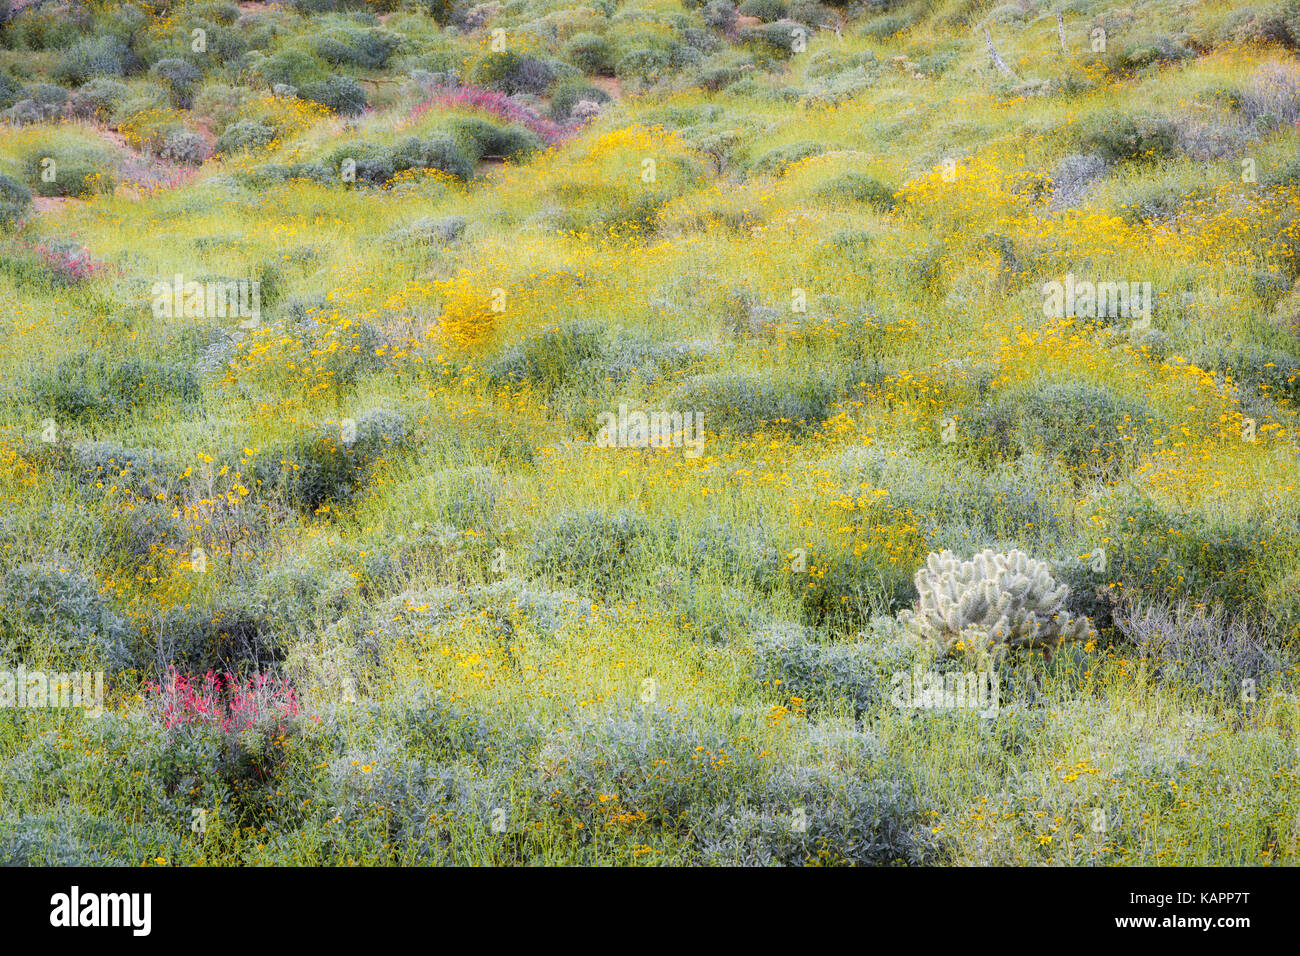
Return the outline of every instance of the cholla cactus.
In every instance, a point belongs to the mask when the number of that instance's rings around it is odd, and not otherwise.
[[[899,620],[914,638],[932,643],[943,653],[951,652],[959,642],[972,649],[1002,651],[1018,648],[1052,648],[1067,640],[1076,640],[1096,634],[1086,617],[1075,619],[1061,607],[1070,589],[1052,578],[1049,565],[1017,550],[1005,554],[987,549],[964,562],[948,551],[929,555],[926,566],[918,570],[914,580],[921,599],[917,611],[900,611]]]

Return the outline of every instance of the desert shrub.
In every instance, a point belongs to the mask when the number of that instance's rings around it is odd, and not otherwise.
[[[707,808],[694,829],[695,840],[706,863],[733,866],[812,865],[871,866],[925,863],[939,858],[919,794],[905,780],[905,775],[882,768],[865,781],[858,772],[825,765],[779,769],[769,777],[756,797]],[[793,826],[795,810],[800,811],[801,826]]]
[[[401,42],[398,37],[381,29],[375,30],[357,30],[347,29],[332,31],[316,39],[313,46],[315,54],[331,65],[349,65],[364,69],[383,69]]]
[[[114,183],[105,170],[106,158],[97,152],[60,147],[55,149],[40,148],[30,151],[23,159],[23,172],[28,182],[38,195],[45,197],[64,197],[85,198],[100,192],[110,192]],[[48,170],[53,172],[52,178],[43,174]]]
[[[314,513],[326,505],[347,505],[381,460],[404,449],[411,435],[401,414],[377,408],[355,419],[355,437],[350,441],[345,438],[347,423],[324,423],[285,447],[261,453],[252,463],[250,473],[254,485],[265,494],[276,494],[301,511]]]
[[[355,175],[358,180],[378,185],[384,184],[403,171],[419,169],[436,169],[462,179],[468,179],[473,173],[473,160],[449,135],[440,134],[424,139],[409,137],[390,147],[380,147],[365,143],[355,143],[336,148],[325,159],[325,164],[333,169],[341,169],[343,164],[349,160],[355,164]]]
[[[887,211],[893,208],[895,204],[894,191],[891,187],[868,175],[856,172],[847,172],[823,184],[818,190],[819,197],[835,202],[850,201],[865,203],[881,211]]]
[[[767,22],[779,20],[786,15],[786,6],[784,0],[744,0],[737,9],[740,15],[757,18]]]
[[[151,68],[151,74],[161,78],[166,85],[173,103],[180,108],[187,109],[191,106],[194,88],[203,75],[197,68],[185,60],[178,58],[166,58],[156,62]]]
[[[1241,97],[1241,110],[1246,117],[1268,132],[1282,124],[1292,125],[1300,121],[1300,67],[1293,63],[1277,63],[1260,66],[1252,75],[1246,90]]]
[[[681,716],[649,708],[643,715],[611,718],[580,727],[545,744],[539,756],[548,791],[553,791],[557,812],[583,822],[584,828],[598,833],[603,830],[607,813],[627,814],[655,832],[688,833],[692,818],[699,818],[720,805],[730,806],[749,785],[747,778],[757,771],[742,747],[735,746],[720,733],[691,726]],[[618,804],[611,807],[600,795],[618,794]],[[718,759],[724,753],[732,759]]]
[[[70,97],[69,107],[73,115],[81,118],[105,120],[109,117],[116,106],[127,95],[127,87],[118,81],[102,77],[98,77],[88,81]]]
[[[94,548],[103,568],[123,568],[130,573],[138,573],[146,567],[155,568],[161,563],[171,564],[176,554],[186,554],[189,550],[186,535],[175,513],[175,505],[159,501],[139,501],[125,509],[111,511],[99,520]]]
[[[1153,414],[1140,402],[1117,395],[1106,387],[1077,382],[1044,384],[1020,398],[981,403],[964,409],[957,417],[961,431],[972,438],[977,449],[991,451],[996,457],[1010,457],[1025,451],[1045,452],[1063,464],[1079,479],[1113,480],[1133,463],[1137,450],[1144,446],[1153,428]]]
[[[1076,472],[1101,477],[1113,476],[1130,460],[1132,448],[1145,436],[1150,411],[1143,404],[1117,395],[1104,387],[1073,383],[1044,385],[1028,395],[1021,406],[1025,436],[1033,447],[1045,449]]]
[[[801,160],[826,152],[829,147],[824,144],[806,141],[773,148],[764,153],[749,167],[752,174],[781,176],[788,167]]]
[[[68,101],[70,94],[68,90],[58,84],[43,82],[35,82],[24,86],[22,94],[24,99],[30,101],[47,117],[52,117],[61,114]]]
[[[436,247],[450,244],[459,240],[470,222],[465,216],[453,216],[439,217],[421,217],[394,233],[393,238],[398,241],[416,242]]]
[[[610,72],[612,68],[613,48],[606,38],[595,33],[585,32],[573,36],[565,46],[564,55],[567,60],[583,72],[590,74],[601,74]]]
[[[834,643],[817,640],[814,631],[795,625],[771,625],[754,636],[754,678],[762,685],[774,691],[783,702],[792,697],[805,701],[810,711],[844,702],[849,702],[857,719],[872,711],[884,700],[884,690],[875,669],[875,655],[864,643]]]
[[[1185,203],[1190,197],[1179,188],[1170,184],[1142,185],[1133,194],[1121,196],[1121,218],[1131,223],[1167,222],[1175,218]]]
[[[565,122],[574,117],[575,108],[582,102],[601,104],[609,102],[610,96],[599,88],[580,81],[562,81],[551,90],[551,116],[558,122]]]
[[[737,18],[738,14],[735,6],[728,0],[710,0],[703,6],[702,15],[705,23],[711,27],[721,30],[729,29]]]
[[[905,571],[886,555],[874,550],[855,552],[827,548],[813,550],[804,555],[809,570],[792,575],[792,583],[795,588],[801,620],[809,625],[837,634],[852,633],[874,617],[891,614],[915,601],[916,592]]]
[[[920,598],[916,610],[903,610],[897,618],[907,634],[946,655],[960,649],[998,653],[1023,649],[1052,649],[1064,642],[1080,640],[1096,634],[1088,619],[1074,619],[1063,606],[1070,588],[1056,580],[1049,565],[1020,551],[1000,553],[987,549],[965,562],[949,551],[931,554],[913,579]]]
[[[606,333],[596,325],[572,324],[545,330],[505,349],[489,367],[488,376],[493,382],[529,383],[547,394],[576,381],[590,379],[592,367],[606,355]]]
[[[1226,349],[1193,352],[1190,357],[1200,367],[1213,369],[1228,376],[1240,386],[1248,390],[1243,397],[1243,404],[1252,404],[1257,397],[1294,407],[1300,399],[1300,360],[1290,352],[1261,345],[1238,345]]]
[[[176,494],[185,485],[180,469],[160,452],[152,448],[129,448],[112,441],[93,441],[75,444],[73,451],[73,476],[80,485],[87,488],[115,486],[124,494],[142,501],[164,500]]]
[[[111,35],[81,39],[65,52],[54,74],[61,82],[72,85],[84,84],[97,77],[120,77],[135,65],[135,58],[127,44],[121,38]]]
[[[452,120],[448,127],[450,133],[463,147],[466,153],[478,159],[487,156],[501,157],[511,160],[519,159],[541,149],[543,143],[535,133],[519,125],[500,126],[478,117],[459,117]]]
[[[274,127],[256,120],[238,120],[227,126],[215,142],[215,151],[220,154],[236,153],[265,147],[275,139],[276,131]]]
[[[54,50],[63,49],[73,44],[78,38],[77,26],[70,17],[45,9],[28,8],[17,12],[4,27],[15,48],[22,50]]]
[[[70,569],[60,560],[22,563],[6,571],[0,579],[0,654],[10,665],[32,660],[34,651],[41,649],[53,654],[57,663],[69,663],[88,658],[92,662],[116,666],[125,660],[126,623],[101,593],[96,582],[85,574]]]
[[[1155,161],[1173,155],[1178,142],[1178,127],[1168,118],[1146,114],[1130,114],[1121,116],[1097,115],[1087,123],[1083,143],[1086,150],[1095,153],[1108,163],[1124,161]]]
[[[190,165],[201,165],[210,154],[211,150],[206,140],[199,134],[185,130],[175,130],[166,134],[159,150],[159,157],[172,162]]]
[[[1195,52],[1175,39],[1165,36],[1150,36],[1111,46],[1104,58],[1107,69],[1113,74],[1124,75],[1133,73],[1153,64],[1166,64],[1192,58]]]
[[[159,676],[172,667],[182,673],[231,672],[242,673],[259,670],[282,659],[284,654],[284,635],[278,633],[274,623],[261,615],[252,606],[238,601],[215,607],[183,605],[159,609],[148,623],[149,641],[138,664]]]
[[[403,141],[394,146],[387,155],[396,173],[412,169],[436,169],[467,181],[473,174],[473,160],[449,136],[436,135],[423,140],[412,138]],[[509,146],[512,141],[507,134],[499,140]]]
[[[654,48],[640,48],[625,52],[617,61],[615,67],[615,75],[624,82],[632,82],[653,83],[665,78],[671,73],[671,57],[667,52]]]
[[[834,385],[823,378],[789,379],[774,382],[771,378],[733,373],[718,373],[697,378],[679,390],[674,406],[704,413],[710,429],[728,429],[740,435],[747,435],[764,429],[798,434],[817,429],[833,412],[837,395]]]
[[[202,391],[195,371],[187,366],[148,361],[137,357],[128,357],[108,367],[105,394],[117,414],[128,414],[139,407],[160,403],[194,404],[201,400]]]
[[[326,66],[316,57],[305,51],[289,47],[279,50],[275,53],[256,62],[253,70],[269,87],[279,83],[300,89],[307,84],[324,78],[327,74]]]
[[[1234,34],[1238,40],[1275,44],[1294,50],[1300,49],[1300,5],[1294,0],[1283,0],[1262,9],[1244,8],[1236,19]]]
[[[563,586],[582,586],[599,595],[619,594],[629,585],[630,570],[638,566],[644,556],[650,532],[650,525],[643,516],[629,512],[604,514],[593,510],[560,515],[534,531],[528,550],[529,565],[543,578]]]
[[[428,479],[428,491],[437,505],[435,519],[457,529],[486,528],[492,525],[500,482],[494,470],[480,466],[468,468],[450,468],[435,473]]]
[[[32,204],[32,193],[23,183],[7,175],[0,174],[0,231],[9,231],[25,218]]]
[[[875,18],[868,22],[861,31],[863,36],[869,39],[880,41],[892,38],[908,30],[914,25],[913,17],[900,15],[888,15]]]
[[[469,73],[469,82],[511,95],[524,93],[535,94],[545,93],[555,80],[556,76],[554,69],[543,60],[509,51],[485,54],[472,64]]]
[[[252,97],[252,92],[247,88],[220,83],[209,82],[195,95],[193,109],[195,114],[210,118],[213,129],[224,129],[239,119],[247,104]]]
[[[1068,535],[1068,528],[1056,503],[1043,495],[1018,473],[988,475],[978,472],[946,476],[940,481],[926,482],[926,471],[908,458],[878,478],[879,486],[888,488],[889,496],[882,504],[891,513],[915,525],[935,549],[959,549],[973,542],[1039,548],[1050,547]]]
[[[125,866],[128,862],[107,848],[123,836],[117,824],[89,812],[65,808],[56,814],[27,814],[14,819],[6,819],[0,827],[0,866]],[[140,834],[136,841],[148,840],[147,836]]]
[[[348,77],[334,75],[319,81],[308,83],[299,88],[299,95],[302,99],[322,105],[336,113],[347,115],[357,115],[365,111],[368,104],[364,90],[356,81]]]
[[[13,106],[22,96],[22,84],[8,73],[0,72],[0,109],[7,109]]]
[[[189,367],[150,362],[136,357],[129,357],[110,364],[106,356],[79,353],[32,377],[28,386],[28,401],[41,412],[60,421],[89,421],[119,415],[128,415],[140,407],[161,402],[196,403],[201,399],[201,389],[195,372]]]
[[[1271,560],[1284,546],[1285,536],[1271,530],[1258,519],[1227,519],[1191,513],[1170,513],[1144,499],[1119,507],[1108,522],[1108,578],[1124,594],[1176,604],[1183,599],[1195,604],[1219,603],[1239,614],[1261,609],[1267,600]]]
[[[776,23],[765,23],[758,26],[743,27],[738,32],[738,39],[743,43],[755,45],[761,52],[781,58],[787,57],[793,52],[797,31],[787,20]],[[776,90],[772,95],[793,100],[798,98],[798,92],[793,90]],[[799,28],[806,35],[806,30]]]
[[[1208,608],[1185,601],[1174,603],[1141,599],[1121,601],[1114,615],[1114,622],[1119,633],[1134,646],[1138,657],[1150,662],[1155,675],[1165,680],[1194,688],[1213,697],[1235,702],[1241,695],[1247,678],[1259,686],[1282,667],[1280,655],[1260,621],[1243,616],[1234,617],[1220,605]]]

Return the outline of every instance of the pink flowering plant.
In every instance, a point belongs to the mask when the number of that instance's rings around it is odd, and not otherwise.
[[[66,286],[75,285],[100,275],[104,270],[104,265],[93,258],[87,246],[78,246],[72,242],[55,240],[50,242],[44,242],[29,246],[42,261],[57,283]]]
[[[574,133],[574,128],[558,124],[519,102],[509,95],[500,92],[469,86],[431,88],[430,98],[414,107],[410,118],[418,120],[434,108],[449,109],[463,109],[487,114],[501,120],[519,125],[533,132],[549,147],[555,146]]]
[[[162,726],[164,732],[158,770],[169,792],[203,794],[209,807],[229,802],[243,815],[278,798],[291,747],[299,736],[301,708],[296,691],[287,680],[265,673],[244,676],[228,673],[183,674],[171,667],[160,683],[146,685],[146,709]]]

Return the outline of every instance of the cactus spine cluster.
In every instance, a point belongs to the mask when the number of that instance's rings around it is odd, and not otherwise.
[[[959,642],[968,649],[998,653],[1018,648],[1039,648],[1050,649],[1065,641],[1081,639],[1095,634],[1088,618],[1074,618],[1061,607],[1070,589],[1053,578],[1049,564],[1016,550],[1004,554],[986,549],[965,562],[949,551],[930,555],[914,579],[920,598],[917,611],[900,611],[899,620],[913,637],[933,644],[940,653],[951,653]]]

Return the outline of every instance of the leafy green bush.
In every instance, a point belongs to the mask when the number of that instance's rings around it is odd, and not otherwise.
[[[82,39],[67,50],[55,72],[55,76],[63,82],[72,85],[83,84],[97,77],[120,77],[136,65],[137,61],[127,44],[119,37],[107,35]]]
[[[28,153],[23,159],[23,173],[38,196],[47,197],[87,198],[97,193],[112,192],[113,181],[107,170],[106,156],[96,151],[71,149],[61,147],[52,149],[39,148]]]
[[[699,377],[678,391],[675,408],[703,411],[709,430],[728,429],[740,435],[747,435],[765,429],[797,434],[817,429],[833,412],[837,396],[835,386],[822,378],[789,378],[778,381],[765,377],[732,373],[718,373]]]
[[[842,174],[818,187],[818,197],[834,202],[851,201],[865,203],[881,211],[888,211],[895,206],[894,190],[889,186],[866,174],[851,171]]]
[[[542,94],[552,85],[556,78],[555,70],[547,63],[536,58],[509,51],[485,54],[475,61],[470,68],[469,78],[472,83],[512,95],[521,93]]]
[[[299,88],[299,95],[302,99],[321,104],[334,112],[346,115],[358,115],[367,108],[367,100],[363,88],[354,80],[348,77],[334,75],[319,81],[308,83]]]
[[[70,99],[70,108],[73,115],[88,119],[108,120],[115,107],[127,96],[127,86],[117,81],[102,76],[87,81],[80,89],[73,93]]]
[[[387,65],[390,58],[400,45],[400,38],[381,29],[364,30],[350,29],[337,29],[315,39],[313,48],[317,56],[334,66],[349,65],[364,69],[381,69]]]
[[[1126,594],[1167,603],[1219,604],[1239,614],[1261,610],[1266,601],[1271,570],[1277,554],[1286,549],[1284,537],[1258,520],[1214,518],[1192,513],[1169,513],[1150,501],[1140,500],[1119,508],[1109,520],[1108,578]]]
[[[1098,153],[1106,162],[1135,161],[1156,161],[1174,154],[1178,141],[1177,125],[1167,118],[1145,114],[1114,116],[1099,114],[1088,122],[1083,141],[1086,151]]]
[[[522,158],[542,148],[542,142],[535,133],[519,125],[500,126],[478,117],[457,117],[450,122],[448,128],[450,133],[463,148],[466,154],[477,160],[487,156],[500,157],[510,160]]]
[[[604,74],[612,71],[613,47],[605,37],[594,33],[585,32],[574,35],[565,46],[564,55],[567,60],[586,74]]]
[[[403,449],[411,436],[401,414],[379,409],[360,416],[355,422],[355,437],[349,442],[345,437],[347,423],[325,423],[283,448],[265,451],[253,461],[250,472],[254,485],[265,495],[277,495],[304,512],[314,513],[326,505],[345,505],[349,502],[380,460]]]
[[[791,625],[772,625],[754,636],[754,678],[785,702],[793,696],[805,701],[810,712],[823,708],[833,708],[841,702],[849,702],[856,720],[876,709],[885,699],[884,689],[875,670],[875,655],[866,643],[832,643],[818,640],[808,628]]]
[[[68,568],[60,561],[43,561],[20,564],[6,571],[0,579],[0,658],[10,665],[32,661],[38,648],[54,654],[57,664],[77,663],[88,658],[90,662],[117,666],[124,660],[126,623],[101,593],[95,581],[86,575]]]
[[[800,142],[772,148],[764,153],[750,166],[751,174],[781,176],[788,167],[801,160],[824,153],[830,148],[825,144],[807,141]]]
[[[26,215],[32,204],[32,192],[19,181],[7,175],[0,174],[0,230],[7,231],[13,229]]]
[[[633,571],[644,557],[651,526],[643,516],[629,512],[607,515],[593,510],[561,515],[535,530],[528,551],[528,561],[531,568],[545,579],[566,586],[581,586],[598,595],[616,595],[629,586]]]
[[[264,147],[273,141],[276,135],[275,128],[262,122],[254,120],[239,120],[230,124],[216,140],[215,151],[220,154],[236,153]]]

